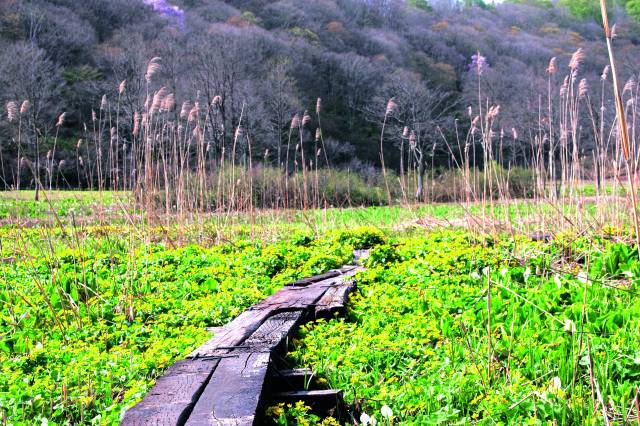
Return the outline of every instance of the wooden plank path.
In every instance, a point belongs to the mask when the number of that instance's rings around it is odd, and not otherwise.
[[[276,383],[293,383],[302,371],[307,374],[306,370],[283,372],[274,371],[273,363],[286,351],[289,337],[299,325],[317,318],[327,318],[344,311],[349,294],[355,290],[355,282],[352,277],[363,268],[354,264],[335,270],[288,284],[276,293],[246,310],[227,325],[217,329],[210,340],[168,369],[142,401],[125,413],[121,426],[247,426],[260,424],[263,406],[266,400],[289,401],[296,398],[303,400],[315,399],[323,407],[342,398],[342,391],[328,390],[307,391],[299,388],[283,388]]]

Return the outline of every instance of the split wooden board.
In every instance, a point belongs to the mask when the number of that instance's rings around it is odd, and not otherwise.
[[[183,426],[247,426],[256,424],[259,420],[264,387],[269,375],[272,354],[286,350],[288,336],[303,322],[319,316],[329,316],[344,309],[350,292],[355,288],[354,281],[348,279],[363,268],[356,266],[347,266],[340,269],[292,283],[261,302],[251,307],[225,326],[217,329],[213,338],[194,351],[184,360],[178,361],[160,378],[142,401],[127,412],[120,424],[126,426]]]

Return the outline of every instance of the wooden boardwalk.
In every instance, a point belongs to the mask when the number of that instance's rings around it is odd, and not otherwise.
[[[317,318],[328,317],[344,311],[348,296],[355,288],[355,282],[351,277],[362,268],[353,264],[327,273],[290,283],[272,296],[251,307],[225,326],[217,329],[213,337],[187,357],[171,366],[139,404],[128,410],[120,424],[126,426],[152,425],[157,426],[245,426],[261,424],[265,402],[288,402],[300,400],[323,407],[332,407],[341,397],[341,392],[333,390],[307,391],[305,383],[312,373],[305,370],[283,370],[276,367],[277,362],[286,351],[289,337],[299,325]]]

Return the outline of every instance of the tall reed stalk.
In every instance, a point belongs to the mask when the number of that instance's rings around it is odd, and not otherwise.
[[[632,205],[632,213],[635,230],[637,248],[640,256],[640,227],[637,208],[637,197],[635,185],[635,167],[633,167],[630,148],[630,144],[625,112],[620,91],[618,77],[612,44],[613,35],[609,26],[608,15],[606,0],[600,0],[603,24],[613,81],[614,93],[616,109],[617,127],[621,143],[625,161],[629,188]]]

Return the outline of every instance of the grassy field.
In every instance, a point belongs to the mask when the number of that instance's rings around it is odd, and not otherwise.
[[[75,217],[92,216],[98,213],[112,211],[122,205],[129,205],[130,194],[123,192],[109,191],[105,192],[89,191],[40,191],[40,201],[35,201],[35,191],[26,191],[10,191],[0,192],[0,219],[40,219],[47,218],[55,214],[61,217]]]
[[[150,218],[124,193],[48,192],[45,201],[31,202],[32,193],[0,193],[0,210],[5,215],[0,234],[0,424],[116,424],[125,410],[141,399],[164,369],[211,337],[206,327],[221,325],[289,281],[349,263],[354,248],[371,247],[368,270],[357,277],[358,289],[346,318],[313,323],[301,330],[289,360],[294,364],[313,367],[333,387],[344,389],[356,420],[364,412],[382,422],[381,408],[386,404],[393,412],[387,424],[603,424],[605,411],[610,423],[631,423],[637,416],[636,387],[640,381],[640,262],[625,230],[601,227],[584,234],[570,227],[547,242],[533,242],[525,233],[551,220],[526,201],[486,208],[462,204],[293,211],[259,211],[245,214]],[[276,424],[313,424],[322,422],[300,407],[273,407],[268,411]],[[562,215],[597,217],[597,206],[565,204]],[[468,226],[483,217],[491,219],[485,229]],[[520,228],[507,224],[531,221]]]

